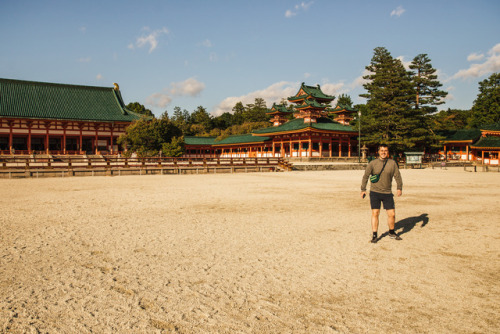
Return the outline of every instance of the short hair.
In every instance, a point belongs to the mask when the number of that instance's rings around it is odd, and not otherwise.
[[[378,146],[378,150],[380,150],[380,148],[385,148],[389,149],[388,145],[386,144],[379,144]]]

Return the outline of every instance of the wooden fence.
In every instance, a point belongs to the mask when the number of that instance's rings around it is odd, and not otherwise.
[[[282,158],[198,158],[164,157],[132,158],[112,156],[59,156],[41,155],[39,156],[0,156],[0,176],[5,178],[20,177],[62,176],[109,175],[135,175],[158,174],[214,173],[253,172],[276,171],[286,171],[291,170],[291,166]]]

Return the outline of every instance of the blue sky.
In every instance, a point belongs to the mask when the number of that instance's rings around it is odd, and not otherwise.
[[[469,109],[478,93],[478,82],[500,70],[500,1],[423,0],[417,1],[329,0],[297,1],[280,0],[224,1],[92,1],[46,1],[0,0],[0,77],[5,78],[109,87],[118,82],[125,103],[138,101],[158,115],[167,109],[171,115],[176,105],[191,112],[201,105],[215,115],[230,110],[236,102],[252,103],[256,97],[263,97],[269,106],[295,93],[301,82],[311,85],[320,84],[325,92],[334,95],[349,94],[355,103],[365,102],[357,96],[364,92],[361,78],[373,55],[373,49],[381,45],[407,64],[418,54],[426,52],[437,70],[444,89],[450,92],[446,102],[440,109],[452,108]]]

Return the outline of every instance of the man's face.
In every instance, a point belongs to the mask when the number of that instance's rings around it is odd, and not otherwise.
[[[389,153],[389,151],[387,147],[380,147],[378,153],[379,153],[379,157],[382,159],[386,159],[388,157]]]

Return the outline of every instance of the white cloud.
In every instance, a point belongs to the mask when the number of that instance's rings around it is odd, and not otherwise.
[[[91,57],[83,57],[81,58],[80,58],[76,61],[83,63],[87,63],[91,62]]]
[[[404,57],[406,56],[398,56],[400,57],[396,57],[396,59],[400,60],[402,63],[405,69],[407,70],[411,69],[408,67],[410,66],[412,62],[411,60],[409,61],[405,61]]]
[[[254,103],[255,98],[263,98],[266,102],[269,108],[274,102],[279,103],[283,98],[287,98],[295,94],[300,87],[300,83],[294,82],[281,81],[273,84],[266,88],[249,93],[245,95],[234,97],[229,97],[225,99],[214,108],[213,114],[218,116],[226,112],[232,113],[232,109],[237,102],[242,102],[244,105]]]
[[[290,9],[286,10],[285,15],[286,18],[290,18],[295,16],[297,15],[299,11],[304,10],[302,11],[308,10],[310,6],[315,2],[313,1],[309,1],[311,2],[302,2],[299,4],[295,5],[293,9]]]
[[[190,78],[186,80],[181,82],[177,82],[171,83],[171,88],[169,92],[175,96],[183,96],[187,95],[192,96],[198,96],[205,87],[205,84],[199,81],[194,78]]]
[[[99,81],[103,79],[103,78],[102,74],[98,73],[100,74],[97,74],[96,79],[97,80]]]
[[[216,62],[218,59],[217,54],[215,52],[211,52],[209,56],[209,60],[212,62]]]
[[[208,48],[213,47],[213,46],[212,42],[208,39],[204,40],[201,44],[203,46]]]
[[[392,11],[390,15],[391,17],[393,16],[397,16],[399,17],[406,11],[402,6],[398,6],[397,8]]]
[[[499,71],[500,71],[500,43],[496,45],[491,49],[487,52],[488,56],[483,63],[475,64],[471,64],[468,69],[463,69],[454,74],[450,79],[462,79],[475,78]],[[471,61],[469,59],[472,55],[469,55],[468,60]]]
[[[172,82],[169,87],[162,89],[162,91],[151,95],[146,98],[146,103],[155,107],[164,108],[172,102],[174,96],[198,96],[205,87],[205,84],[199,81],[194,78],[190,78],[186,80],[181,82]]]
[[[304,78],[306,78],[306,79],[310,77],[311,75],[311,74],[306,72],[305,74],[304,72]]]
[[[481,54],[473,53],[471,54],[467,57],[467,61],[472,62],[470,61],[475,61],[482,60],[484,58],[484,54]]]
[[[328,95],[336,96],[342,93],[346,92],[344,88],[345,86],[343,82],[336,83],[332,83],[324,82],[320,87],[323,92],[324,93]],[[333,103],[335,104],[335,100]]]
[[[171,103],[172,99],[171,97],[164,93],[154,93],[146,98],[146,104],[150,105],[155,107],[164,108]]]
[[[366,69],[364,69],[362,75],[353,80],[353,82],[348,86],[352,89],[350,90],[353,90],[358,87],[362,87],[364,84],[369,82],[369,80],[362,78],[373,73]]]
[[[144,27],[142,30],[150,33],[141,36],[137,38],[135,43],[128,44],[128,48],[133,50],[136,47],[141,48],[149,44],[149,53],[152,53],[157,47],[159,43],[159,38],[163,35],[169,34],[169,30],[164,27],[161,29],[155,30],[151,32],[148,27]]]
[[[79,30],[81,33],[85,33],[87,28],[85,27],[87,26],[83,26],[79,28]]]

